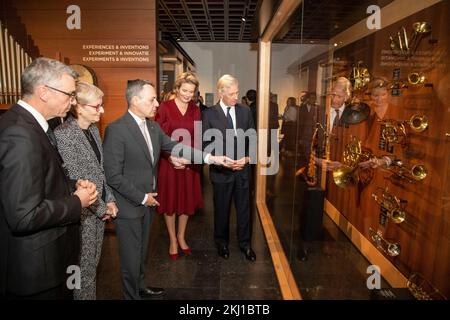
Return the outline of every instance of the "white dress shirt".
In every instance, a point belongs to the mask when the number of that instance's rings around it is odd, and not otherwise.
[[[329,132],[331,132],[333,128],[334,121],[337,115],[336,109],[331,107],[330,114],[330,119]],[[339,116],[341,119],[344,110],[345,108],[345,103],[338,109],[339,111]]]
[[[46,134],[49,127],[47,120],[45,119],[41,113],[40,113],[33,107],[24,101],[22,100],[20,100],[16,103],[31,113],[36,120],[42,128]]]
[[[232,119],[234,129],[235,133],[236,136],[237,134],[236,128],[237,130],[236,123],[236,116],[235,107],[233,106],[227,106],[221,99],[220,101],[220,105],[225,115],[226,118],[227,116],[227,108],[230,107],[230,111],[229,112]]]
[[[146,118],[142,119],[136,115],[130,110],[128,110],[129,113],[133,118],[136,122],[139,128],[141,128],[141,123],[146,121]],[[145,130],[145,135],[146,133],[147,137],[143,137],[148,141],[149,141],[151,150],[153,150],[153,148],[150,135],[149,134],[148,130],[149,129]],[[146,193],[144,199],[141,203],[141,204],[145,205],[146,202],[148,198],[148,196]],[[153,173],[154,181],[154,185],[155,183],[155,175],[158,173],[156,172]],[[150,154],[152,161],[154,161],[152,152]],[[146,125],[145,128],[147,128]]]

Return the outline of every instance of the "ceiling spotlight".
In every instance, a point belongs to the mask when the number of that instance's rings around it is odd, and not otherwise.
[[[337,47],[339,45],[336,43],[334,43],[334,46]]]
[[[182,39],[179,37],[175,40],[180,41]]]
[[[246,21],[245,17],[242,17],[241,19],[244,23]]]

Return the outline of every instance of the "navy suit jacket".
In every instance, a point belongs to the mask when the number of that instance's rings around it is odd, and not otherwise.
[[[230,150],[226,150],[227,140],[231,138],[230,136],[226,134],[227,122],[227,118],[220,105],[220,102],[214,106],[209,108],[202,113],[203,139],[203,144],[204,152],[210,152],[214,155],[226,155],[232,158],[236,158],[231,154]],[[246,164],[242,170],[234,171],[220,166],[210,165],[210,178],[212,182],[223,183],[233,182],[236,175],[241,175],[244,179],[248,179],[250,172],[250,165]],[[236,124],[236,129],[241,129],[245,132],[250,133],[247,129],[255,129],[252,113],[249,107],[241,104],[235,104]],[[216,129],[221,132],[222,148],[211,150],[207,149],[214,141],[205,141],[205,132],[210,129]],[[238,158],[250,155],[250,143],[256,143],[256,133],[254,130],[253,133],[246,137],[243,142],[244,150],[244,154],[238,154]],[[257,145],[252,145],[251,147],[256,149]],[[251,138],[255,139],[252,142]]]

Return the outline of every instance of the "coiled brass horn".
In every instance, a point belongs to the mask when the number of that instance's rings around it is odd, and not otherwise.
[[[405,124],[408,124],[411,129],[416,132],[423,132],[428,126],[428,119],[425,115],[413,114],[409,120],[393,120],[395,119],[377,120],[384,124],[382,131],[382,138],[391,143],[395,143],[406,144],[407,136]]]
[[[387,254],[392,257],[398,256],[401,252],[401,248],[400,244],[391,242],[385,239],[382,233],[379,229],[376,233],[372,228],[369,228],[369,233],[372,240],[375,243],[377,247]]]
[[[372,193],[372,196],[378,204],[387,210],[387,215],[394,223],[398,224],[403,222],[406,218],[406,214],[405,210],[401,206],[401,201],[395,196],[389,193],[387,187],[384,191],[382,188],[378,187],[376,191],[378,193],[381,191],[381,194],[380,194]]]
[[[355,136],[351,136],[349,143],[345,147],[343,154],[343,165],[336,169],[332,171],[333,179],[336,185],[342,188],[344,188],[354,184],[359,181],[360,178],[358,173],[359,167],[359,163],[366,161],[373,157],[373,154],[369,151],[361,146],[361,141]]]

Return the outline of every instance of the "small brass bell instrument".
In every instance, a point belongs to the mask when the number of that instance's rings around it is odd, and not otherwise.
[[[393,159],[388,156],[384,157],[390,159],[390,163],[387,168],[389,170],[394,173],[394,175],[402,179],[404,179],[411,183],[413,183],[425,179],[427,175],[427,170],[425,166],[421,164],[412,165],[405,165],[402,160],[397,159]]]
[[[419,273],[415,272],[408,278],[406,286],[414,297],[418,300],[448,300],[432,283],[425,279],[423,275]]]
[[[412,72],[408,74],[408,82],[409,84],[414,85],[425,84],[426,82],[426,78],[424,74],[419,72]]]
[[[406,218],[406,214],[405,210],[401,206],[401,201],[395,196],[389,193],[387,188],[384,190],[379,187],[376,189],[376,193],[372,193],[372,196],[379,205],[386,209],[387,215],[394,223],[398,224],[403,222]]]
[[[362,147],[361,142],[356,136],[351,136],[349,143],[345,147],[343,154],[343,165],[338,168],[333,170],[333,179],[336,185],[342,188],[344,188],[354,184],[358,182],[360,178],[358,172],[359,167],[359,163],[366,161],[373,157],[373,154],[368,150]]]
[[[377,120],[384,124],[382,131],[382,138],[391,143],[399,143],[403,145],[406,145],[407,136],[405,124],[409,125],[412,130],[419,133],[424,131],[428,126],[428,119],[425,115],[413,114],[409,120],[405,120],[403,121],[391,119],[381,120]]]
[[[401,248],[400,244],[391,242],[385,239],[382,233],[379,229],[376,233],[372,228],[369,228],[369,234],[373,242],[374,242],[377,247],[387,254],[392,257],[398,256],[401,252]]]

